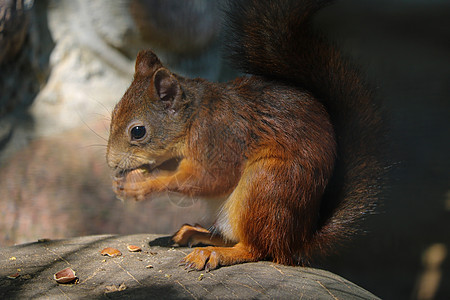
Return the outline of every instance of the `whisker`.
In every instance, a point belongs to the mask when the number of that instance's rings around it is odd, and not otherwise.
[[[110,133],[110,126],[107,126],[107,124],[103,124],[103,128],[109,137]],[[111,118],[109,118],[106,120],[110,123],[111,122]]]
[[[105,104],[97,100],[93,100],[95,101],[103,107],[110,117],[112,113],[112,110],[104,105]]]
[[[80,115],[80,119],[87,128],[98,137],[106,142],[108,142],[108,138],[107,140],[106,138],[102,136],[90,127],[83,119],[83,117],[82,119]]]
[[[120,157],[119,165],[127,166],[131,165],[130,162],[133,161],[138,161],[144,163],[148,161],[148,158],[142,155],[137,154],[129,152],[120,152],[115,154],[117,155],[115,156]]]
[[[80,146],[79,149],[83,149],[96,147],[100,147],[104,148],[102,147],[106,148],[108,146],[105,144],[89,144],[91,145]]]
[[[107,121],[111,121],[111,117],[100,113],[90,113],[93,115],[97,116],[102,117],[103,120]]]

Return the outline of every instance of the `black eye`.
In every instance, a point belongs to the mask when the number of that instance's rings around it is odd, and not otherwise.
[[[145,137],[146,133],[146,129],[145,126],[135,126],[131,128],[130,133],[132,140],[140,140]]]

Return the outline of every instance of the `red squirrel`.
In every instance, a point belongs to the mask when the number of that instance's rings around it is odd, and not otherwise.
[[[343,57],[337,48],[311,27],[311,16],[329,1],[297,0],[250,0],[228,2],[226,52],[234,66],[248,74],[225,83],[212,83],[200,78],[188,79],[173,73],[165,67],[151,50],[141,51],[137,56],[134,79],[113,112],[107,149],[107,161],[114,175],[113,188],[119,199],[141,201],[169,191],[193,197],[220,199],[215,224],[208,230],[200,226],[184,225],[171,239],[180,245],[208,244],[212,246],[196,248],[182,260],[187,268],[211,270],[223,266],[262,260],[268,260],[287,265],[305,264],[315,255],[326,255],[338,244],[356,231],[356,222],[370,212],[377,198],[382,167],[378,156],[381,119],[370,90],[361,78],[358,69]],[[164,169],[164,164],[177,160],[175,168]]]

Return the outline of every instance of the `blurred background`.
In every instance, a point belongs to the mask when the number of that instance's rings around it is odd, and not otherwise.
[[[196,0],[92,0],[0,0],[0,247],[35,241],[41,238],[60,238],[103,233],[173,233],[184,223],[208,224],[211,220],[202,201],[188,200],[180,201],[171,195],[151,202],[137,203],[122,203],[114,197],[105,158],[110,113],[132,80],[135,56],[140,49],[152,48],[171,70],[190,77],[202,77],[215,81],[226,81],[236,75],[221,58],[221,20],[220,1]],[[342,0],[318,13],[316,24],[332,39],[338,41],[346,53],[363,66],[385,111],[388,127],[390,165],[389,178],[377,215],[369,217],[365,225],[367,234],[356,238],[337,254],[314,266],[337,273],[385,299],[450,299],[450,287],[450,2],[443,0]]]

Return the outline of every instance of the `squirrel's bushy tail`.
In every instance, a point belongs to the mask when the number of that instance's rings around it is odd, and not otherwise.
[[[379,189],[378,183],[382,170],[378,157],[381,117],[373,102],[371,92],[362,80],[358,70],[340,54],[336,47],[311,29],[311,16],[330,1],[294,0],[247,0],[247,1],[229,1],[228,16],[227,50],[233,63],[244,72],[265,77],[272,80],[278,80],[308,91],[324,105],[329,113],[334,126],[338,145],[338,156],[333,177],[331,178],[322,202],[319,228],[313,242],[316,251],[328,252],[335,242],[355,232],[355,222],[372,211]]]

